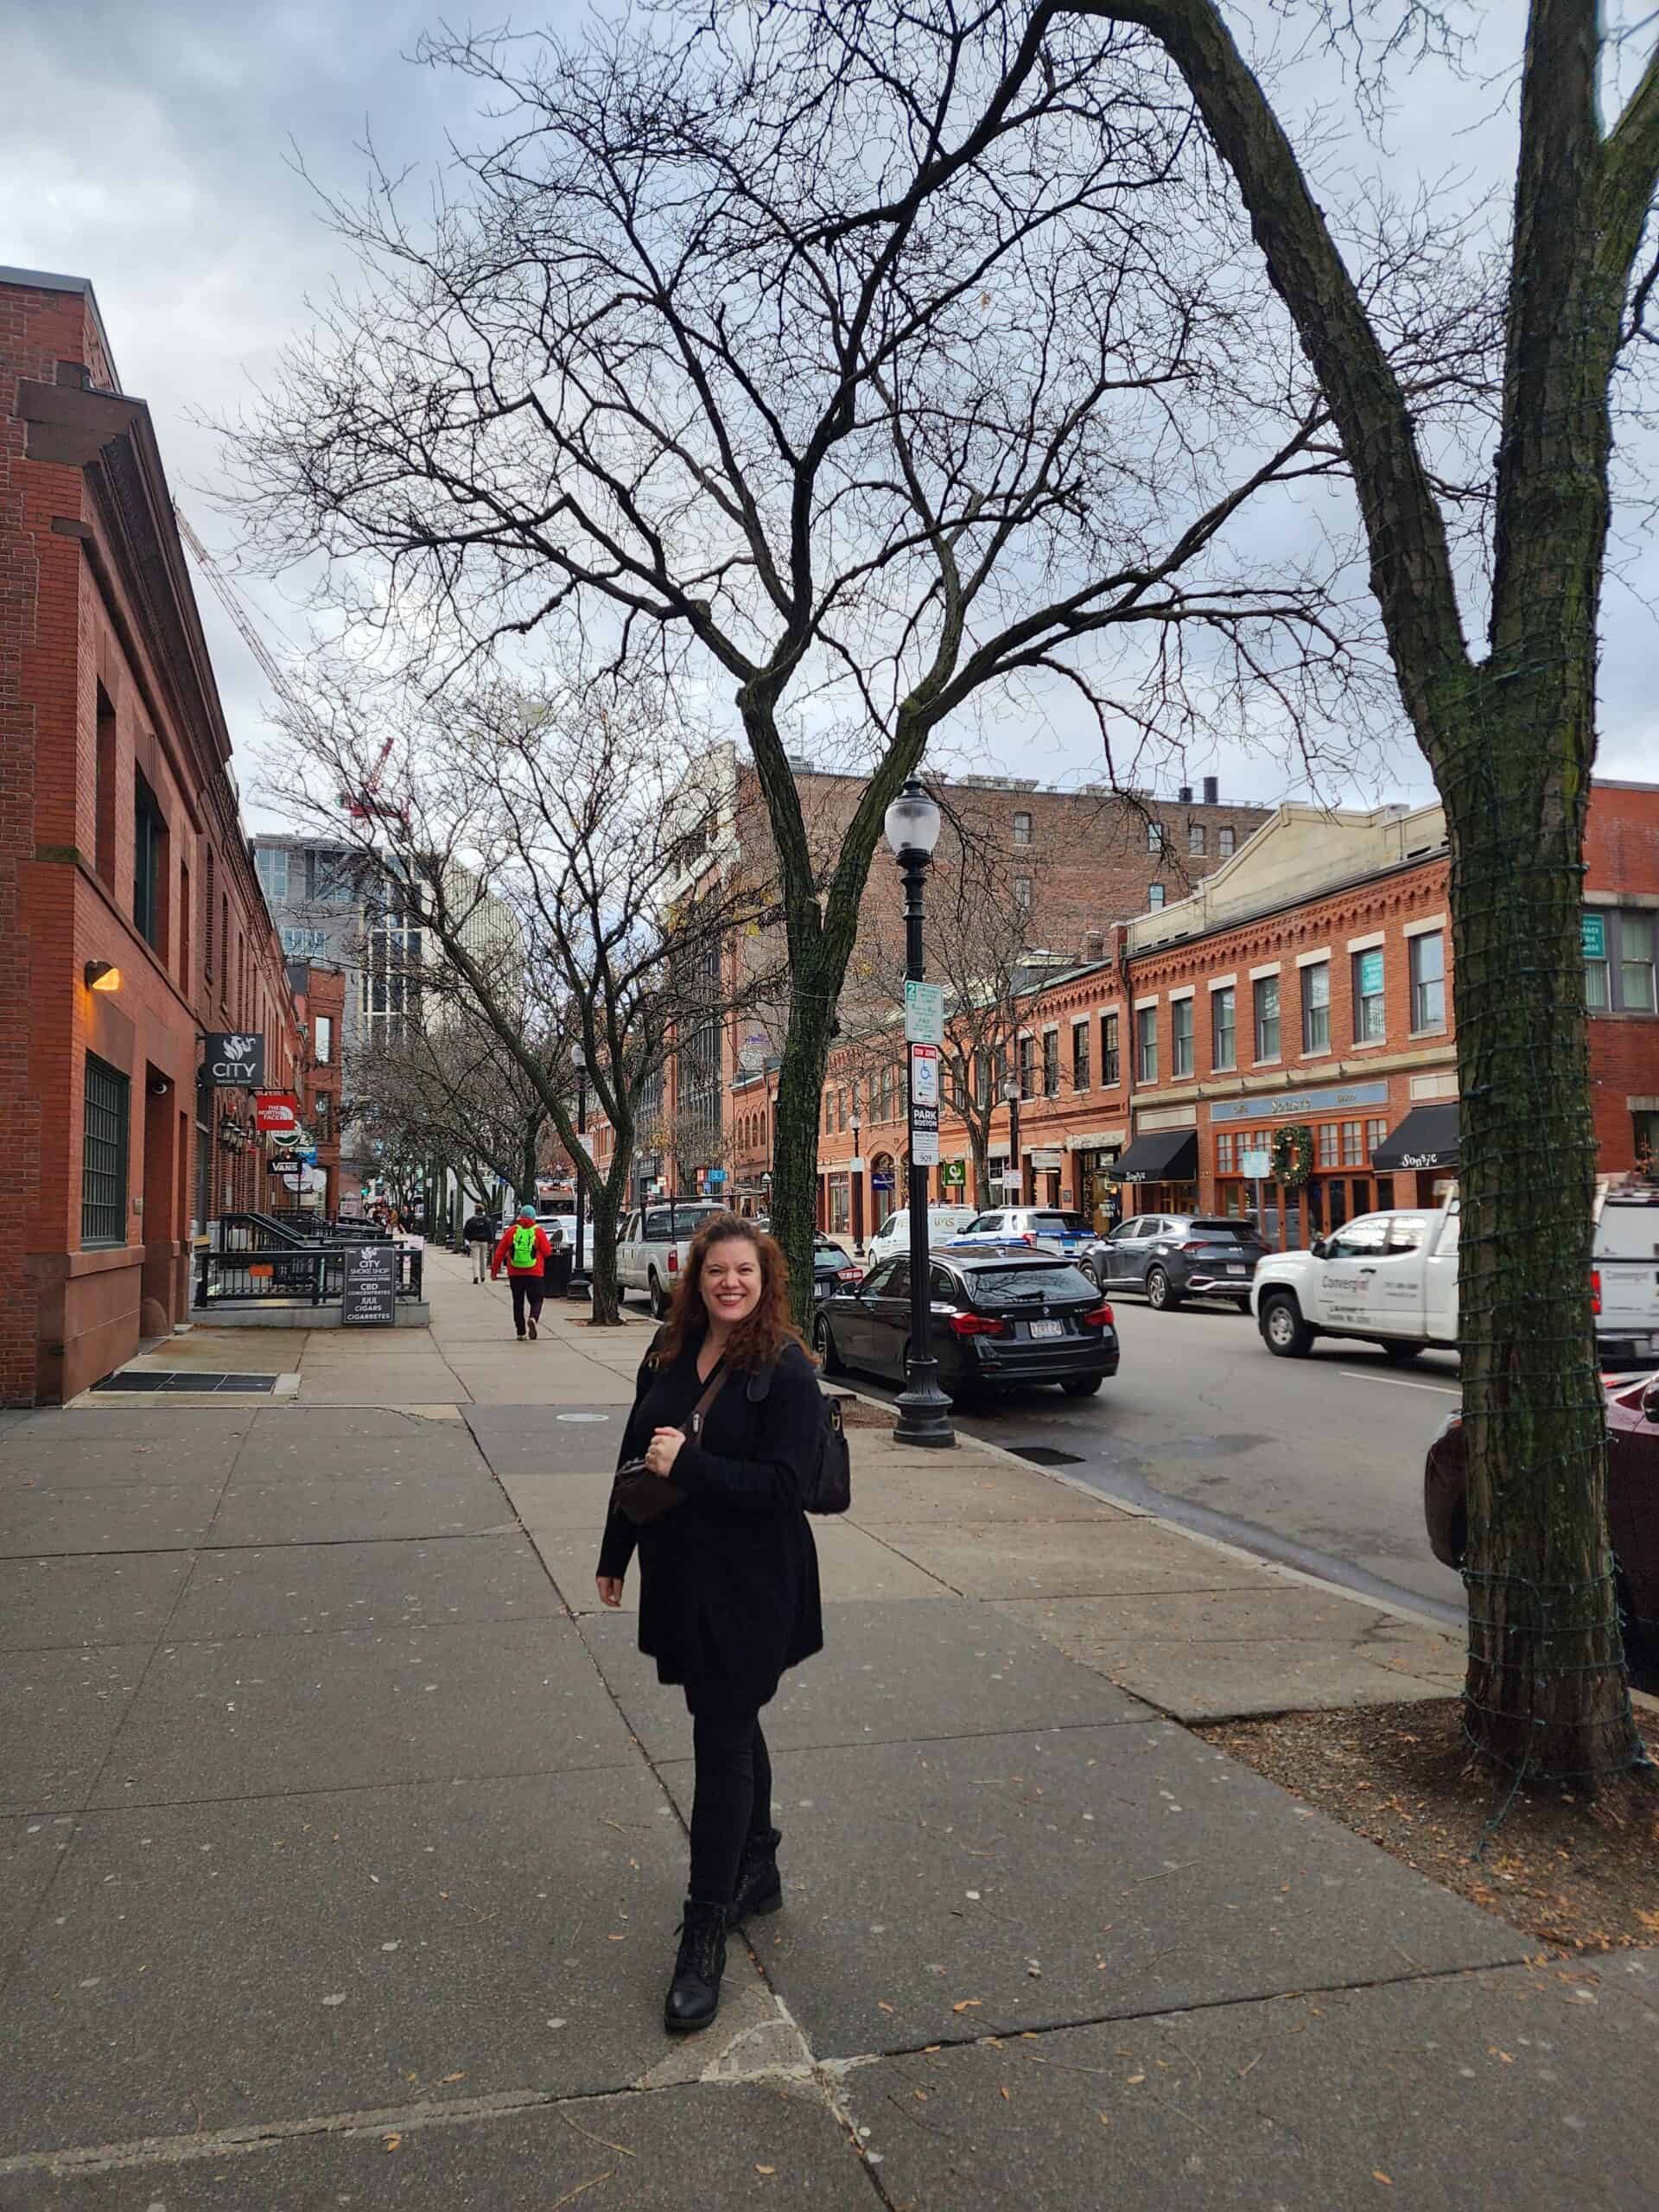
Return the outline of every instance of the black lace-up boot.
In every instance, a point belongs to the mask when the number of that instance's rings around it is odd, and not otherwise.
[[[734,1927],[748,1917],[769,1915],[780,1910],[784,1902],[781,1879],[777,1861],[777,1850],[782,1840],[781,1833],[773,1827],[746,1838],[728,1925]]]
[[[724,1902],[686,1899],[674,1977],[664,2004],[664,2027],[671,2032],[688,2032],[706,2027],[717,2014],[726,1956],[725,1935],[729,1908]]]

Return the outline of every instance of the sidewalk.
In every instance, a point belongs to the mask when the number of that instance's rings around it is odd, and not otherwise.
[[[1423,1696],[1459,1679],[1459,1654],[1430,1630],[1183,1534],[986,1448],[918,1455],[856,1428],[854,1515],[819,1528],[828,1649],[788,1680],[769,1713],[789,1905],[734,1948],[721,2021],[704,2037],[670,2044],[658,2019],[683,1875],[690,1728],[634,1648],[632,1619],[595,1611],[591,1574],[611,1463],[646,1328],[592,1332],[555,1309],[537,1345],[514,1343],[504,1291],[429,1253],[432,1326],[385,1351],[346,1332],[257,1348],[301,1376],[296,1402],[94,1402],[0,1424],[0,1849],[5,2056],[0,2062],[0,2212],[495,2208],[901,2208],[1440,2207],[1652,2204],[1659,1974],[1651,1954],[1528,1963],[1528,1942],[1186,1733],[1178,1718]],[[188,1357],[219,1370],[252,1358],[203,1336]]]

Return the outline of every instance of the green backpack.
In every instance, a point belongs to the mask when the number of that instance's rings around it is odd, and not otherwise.
[[[520,1225],[514,1229],[512,1249],[512,1265],[519,1269],[526,1268],[532,1265],[536,1251],[536,1233],[534,1228]]]

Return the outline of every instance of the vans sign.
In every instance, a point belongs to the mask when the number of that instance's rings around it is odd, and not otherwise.
[[[205,1038],[205,1070],[208,1081],[216,1087],[258,1088],[264,1083],[265,1040],[263,1033],[207,1033]]]

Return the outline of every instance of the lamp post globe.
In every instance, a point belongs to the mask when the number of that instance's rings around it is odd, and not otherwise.
[[[950,1402],[938,1387],[937,1363],[931,1356],[927,1166],[917,1162],[917,1048],[906,1041],[910,1287],[910,1337],[906,1351],[905,1388],[897,1399],[893,1441],[920,1447],[950,1448],[957,1441],[950,1419]],[[899,866],[906,893],[906,979],[918,983],[925,979],[923,885],[942,828],[939,807],[913,775],[887,808],[885,834]]]

